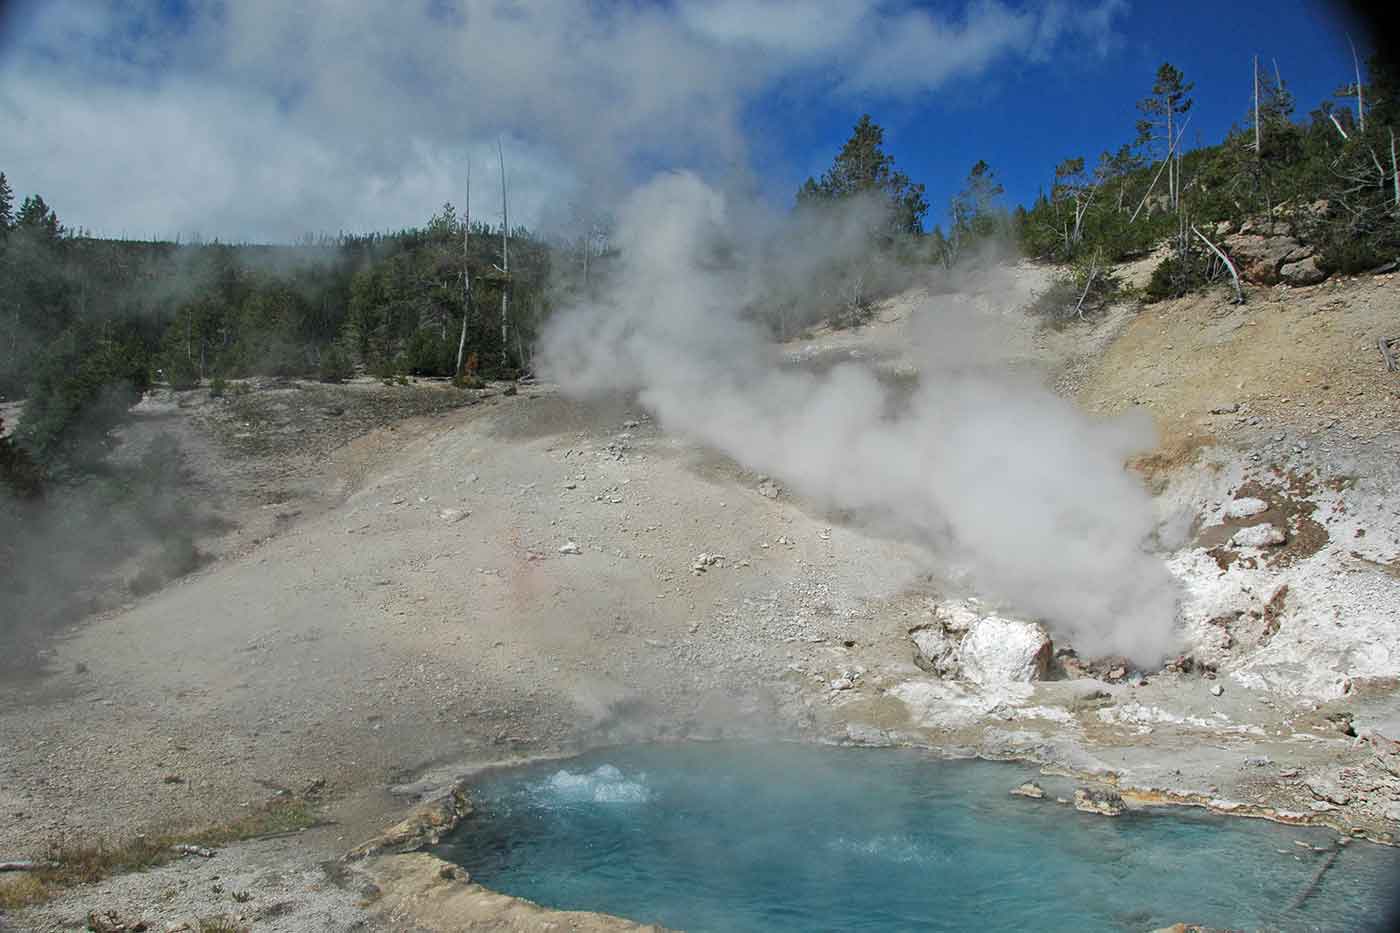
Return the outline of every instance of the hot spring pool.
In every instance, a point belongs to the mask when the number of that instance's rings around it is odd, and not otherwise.
[[[1345,848],[1302,907],[1289,909],[1325,857],[1295,846],[1294,839],[1327,846],[1337,834],[1174,809],[1109,818],[1083,814],[1053,802],[1009,796],[1008,789],[1037,774],[1023,766],[973,761],[942,761],[919,752],[778,745],[700,744],[629,747],[488,776],[473,788],[477,811],[435,850],[485,885],[550,907],[599,911],[692,931],[849,930],[1149,930],[1183,920],[1217,927],[1342,931],[1374,929],[1400,874],[1400,852],[1359,842]]]

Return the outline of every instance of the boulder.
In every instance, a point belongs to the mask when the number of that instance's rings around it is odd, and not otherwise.
[[[952,636],[940,625],[934,624],[917,628],[910,634],[915,647],[914,662],[919,668],[943,678],[955,677],[959,669],[959,652],[960,638]]]
[[[1282,231],[1286,229],[1282,224],[1253,226],[1246,224],[1240,233],[1226,238],[1224,242],[1225,249],[1235,261],[1245,279],[1256,284],[1271,285],[1280,282],[1280,270],[1286,264],[1299,264],[1313,255],[1313,248],[1302,244]]]
[[[1283,545],[1287,539],[1283,530],[1270,523],[1263,523],[1242,528],[1231,537],[1231,544],[1236,547],[1269,547]]]
[[[1045,796],[1044,791],[1038,783],[1031,781],[1026,781],[1010,791],[1011,794],[1035,799],[1040,799]]]
[[[1268,503],[1261,499],[1253,497],[1240,497],[1233,500],[1225,506],[1225,514],[1228,518],[1237,519],[1248,518],[1268,510]]]
[[[1018,682],[1029,682],[1044,678],[1048,672],[1053,654],[1053,645],[1045,629],[1038,624],[989,615],[982,618],[968,630],[958,649],[963,678],[983,685]]]
[[[1307,286],[1317,284],[1327,279],[1327,272],[1320,268],[1315,257],[1309,256],[1300,260],[1286,263],[1280,267],[1279,276],[1282,281],[1292,286]]]
[[[966,632],[982,618],[985,613],[979,610],[977,601],[972,600],[954,600],[939,604],[935,609],[935,616],[941,626],[949,632],[961,634]]]

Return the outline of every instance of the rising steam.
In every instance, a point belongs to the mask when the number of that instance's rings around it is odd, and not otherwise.
[[[863,204],[818,226],[783,229],[778,221],[759,221],[691,174],[671,174],[634,191],[618,213],[619,265],[602,298],[557,314],[542,340],[542,369],[572,395],[631,392],[667,426],[725,452],[750,468],[776,475],[803,496],[853,513],[872,526],[910,536],[959,569],[980,593],[1043,619],[1083,654],[1120,653],[1144,662],[1161,658],[1172,646],[1177,597],[1169,573],[1145,548],[1156,524],[1150,496],[1124,469],[1124,459],[1153,443],[1146,422],[1092,420],[1043,387],[975,365],[977,343],[954,315],[934,306],[921,310],[921,375],[911,394],[897,389],[860,364],[844,363],[820,373],[783,366],[770,337],[750,312],[759,303],[790,300],[820,270],[859,260],[857,231],[869,228],[871,205]]]

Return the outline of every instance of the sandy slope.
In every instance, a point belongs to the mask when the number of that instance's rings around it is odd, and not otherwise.
[[[927,618],[938,584],[924,555],[786,497],[766,498],[739,465],[664,432],[627,404],[578,406],[544,386],[377,431],[315,459],[290,494],[321,503],[188,579],[76,630],[55,647],[51,676],[0,688],[0,858],[37,852],[55,834],[125,833],[164,823],[231,818],[278,787],[328,779],[332,826],[234,851],[256,899],[243,906],[214,890],[161,903],[154,893],[201,869],[187,865],[109,881],[12,920],[23,928],[58,929],[98,905],[164,922],[198,913],[243,913],[263,929],[334,929],[373,915],[355,885],[323,885],[317,866],[389,822],[417,793],[472,766],[648,735],[776,734],[868,742],[907,742],[1037,758],[1054,767],[1231,806],[1269,806],[1384,832],[1400,783],[1322,717],[1345,706],[1362,726],[1388,725],[1400,711],[1381,678],[1400,676],[1400,581],[1397,576],[1395,388],[1364,351],[1377,328],[1398,331],[1396,282],[1384,278],[1261,296],[1240,310],[1214,296],[1110,313],[1102,323],[1046,333],[1006,304],[1044,287],[1045,271],[1020,265],[971,304],[990,319],[1008,366],[1033,368],[1096,412],[1145,404],[1163,428],[1162,456],[1144,467],[1160,489],[1164,524],[1181,532],[1173,565],[1188,588],[1187,626],[1198,641],[1213,633],[1209,616],[1253,605],[1290,580],[1295,591],[1274,641],[1215,646],[1225,695],[1215,698],[1199,675],[1152,674],[1142,686],[1070,680],[985,692],[931,679],[913,665],[907,630]],[[1328,544],[1287,564],[1221,569],[1202,537],[1231,491],[1274,468],[1316,475],[1307,490],[1292,489],[1334,533]],[[820,334],[790,347],[793,358],[876,357],[895,369],[915,364],[900,355],[930,302],[917,291],[884,305],[877,323],[856,333]],[[1325,674],[1289,691],[1320,642],[1332,643]],[[1309,781],[1347,785],[1350,804],[1319,807]],[[281,876],[307,872],[293,892],[257,882],[259,867],[276,864]],[[295,906],[272,917],[256,912],[277,897]],[[725,557],[701,571],[692,568],[701,552]],[[844,671],[856,674],[854,689],[829,688]]]

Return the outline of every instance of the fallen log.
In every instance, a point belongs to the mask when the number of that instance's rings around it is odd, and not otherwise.
[[[47,868],[55,867],[55,863],[34,861],[21,860],[19,861],[8,861],[0,862],[0,872],[24,872],[41,870]]]
[[[1324,875],[1336,860],[1341,850],[1349,840],[1342,839],[1333,847],[1319,866],[1312,877],[1289,904],[1288,912],[1296,911],[1315,891]]]
[[[1387,373],[1400,371],[1400,362],[1397,362],[1397,352],[1395,348],[1400,346],[1400,337],[1385,338],[1378,338],[1378,347],[1382,356]]]

